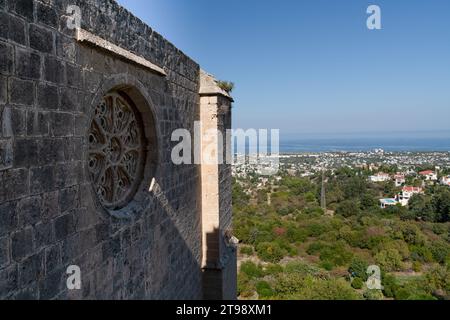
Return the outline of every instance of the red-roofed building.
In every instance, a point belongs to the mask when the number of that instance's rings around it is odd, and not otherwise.
[[[406,183],[406,179],[404,174],[396,173],[398,174],[394,175],[395,185],[397,187],[399,187]]]
[[[398,201],[404,206],[408,205],[409,201],[413,195],[418,194],[422,194],[424,193],[423,188],[419,187],[409,186],[404,186],[402,190],[402,193],[398,195],[399,200]]]
[[[431,170],[425,170],[427,171],[423,171],[419,172],[419,175],[423,176],[426,180],[431,181],[437,181],[438,179],[437,173]]]

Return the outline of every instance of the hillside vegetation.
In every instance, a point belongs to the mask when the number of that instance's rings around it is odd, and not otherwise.
[[[234,181],[233,187],[234,233],[241,242],[239,250],[239,295],[241,299],[368,299],[448,299],[450,292],[450,188],[443,186],[430,186],[426,188],[426,194],[413,196],[408,207],[397,206],[384,209],[379,208],[379,198],[389,196],[398,191],[392,182],[380,183],[369,183],[365,172],[346,168],[326,175],[326,190],[327,210],[320,208],[322,176],[305,178],[283,175],[277,179],[272,178],[264,185],[258,185],[258,177],[254,176]],[[370,265],[376,265],[381,269],[382,290],[369,290],[366,285],[368,277],[367,270]]]

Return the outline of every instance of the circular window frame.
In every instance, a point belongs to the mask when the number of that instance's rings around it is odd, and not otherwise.
[[[109,216],[120,219],[130,219],[135,214],[145,209],[146,198],[150,196],[148,191],[152,181],[158,175],[159,169],[159,161],[161,158],[160,140],[161,135],[159,131],[157,116],[154,105],[144,86],[136,79],[127,74],[127,77],[115,76],[101,86],[104,90],[99,89],[91,101],[87,121],[87,128],[85,138],[85,171],[94,207],[106,217]],[[141,122],[142,133],[143,137],[143,170],[134,192],[134,196],[130,197],[128,203],[116,209],[112,208],[106,208],[101,202],[96,190],[89,168],[89,138],[92,120],[94,116],[96,106],[100,103],[107,94],[113,92],[117,92],[133,107],[138,116],[136,120]]]
[[[119,210],[127,206],[135,196],[139,186],[142,182],[145,167],[147,152],[147,144],[144,132],[144,127],[140,112],[131,100],[123,93],[119,91],[111,91],[104,95],[100,103],[96,106],[96,110],[91,118],[89,134],[88,149],[90,177],[96,191],[97,196],[102,205],[105,209],[114,211]],[[106,195],[99,195],[101,187],[105,193],[105,183],[100,184],[98,180],[102,178],[106,179],[110,172],[111,199],[106,199]],[[130,134],[129,130],[134,123],[136,127],[135,133],[136,145],[129,147],[125,141],[125,134]],[[118,127],[117,117],[120,112],[124,116],[123,110],[129,109],[130,113],[123,128]],[[131,173],[126,162],[126,155],[131,155],[136,157],[135,169]],[[117,195],[120,188],[117,184],[127,179],[129,186],[123,189],[122,195]],[[99,173],[97,177],[93,177],[94,173],[92,169],[95,158],[98,159]],[[104,115],[110,116],[110,119],[106,119],[97,113],[102,106],[105,106],[104,111]],[[92,148],[91,139],[98,139],[98,148]],[[115,142],[114,146],[118,148],[117,153],[114,157],[113,142]],[[105,124],[106,120],[110,120],[110,124]],[[119,110],[119,102],[123,108]],[[118,176],[122,174],[123,180]]]

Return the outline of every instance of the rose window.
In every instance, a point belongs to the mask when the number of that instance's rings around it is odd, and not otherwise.
[[[143,133],[138,112],[118,93],[108,93],[95,110],[89,133],[89,170],[95,190],[104,208],[115,210],[125,206],[133,197],[140,183],[144,159],[143,144]]]

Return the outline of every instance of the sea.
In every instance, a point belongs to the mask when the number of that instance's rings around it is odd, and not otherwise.
[[[280,137],[280,153],[303,153],[307,152],[311,153],[324,152],[337,152],[341,151],[348,152],[356,152],[360,151],[365,152],[380,149],[390,152],[450,152],[450,137],[388,137],[385,136],[381,137],[333,137],[287,138]]]

